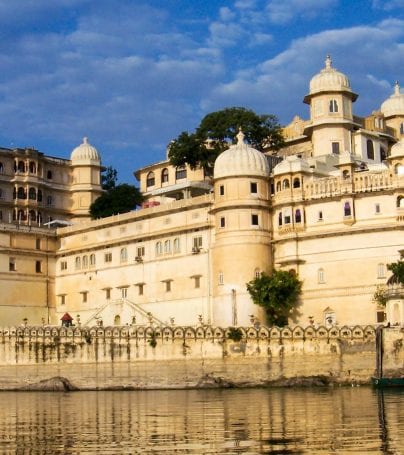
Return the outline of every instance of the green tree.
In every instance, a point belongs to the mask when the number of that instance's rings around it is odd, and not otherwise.
[[[404,285],[404,260],[401,259],[394,263],[387,264],[387,269],[391,271],[393,273],[392,277],[387,281],[390,283],[398,283],[402,285]]]
[[[171,164],[178,166],[189,164],[192,169],[202,167],[208,175],[212,172],[214,162],[218,155],[226,149],[230,143],[235,143],[237,133],[241,127],[247,141],[253,147],[261,151],[268,148],[279,150],[284,144],[281,128],[276,117],[268,114],[258,115],[251,110],[240,107],[232,107],[208,114],[204,117],[194,133],[182,132],[170,145],[168,154]]]
[[[136,208],[136,206],[141,204],[143,197],[139,190],[134,186],[123,183],[125,184],[120,184],[113,187],[108,190],[93,202],[90,207],[90,214],[93,219],[107,217],[115,214],[128,212]]]
[[[247,289],[254,303],[264,308],[267,316],[267,322],[271,325],[282,326],[287,325],[288,319],[291,315],[292,311],[296,308],[298,297],[301,292],[302,283],[295,273],[281,270],[274,270],[270,276],[264,273],[247,283]]]
[[[117,170],[111,166],[107,166],[102,172],[101,179],[102,188],[107,191],[110,190],[116,186],[117,178]]]

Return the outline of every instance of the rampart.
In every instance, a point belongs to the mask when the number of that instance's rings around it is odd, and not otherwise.
[[[375,372],[375,327],[327,327],[240,328],[242,339],[236,342],[229,329],[217,328],[208,326],[190,327],[166,326],[92,327],[19,327],[0,329],[0,390],[44,389],[141,389],[164,388],[263,386],[267,385],[356,384],[368,383]],[[403,328],[387,328],[384,368],[391,374],[402,374],[404,365]]]

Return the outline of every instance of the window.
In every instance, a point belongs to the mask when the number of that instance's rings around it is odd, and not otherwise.
[[[36,241],[36,249],[39,250],[41,249],[41,239],[37,238]]]
[[[166,254],[170,254],[171,252],[171,244],[170,240],[166,240],[164,243],[164,253]]]
[[[351,211],[351,207],[349,202],[345,202],[344,207],[344,216],[346,217],[350,217],[352,212]]]
[[[338,142],[332,142],[332,153],[335,154],[339,154],[340,152],[340,143]]]
[[[35,269],[36,273],[42,273],[42,261],[35,261]]]
[[[258,214],[252,214],[251,217],[251,222],[252,226],[258,226],[259,224],[259,218]]]
[[[29,191],[28,196],[30,200],[36,200],[36,189],[31,187],[30,189],[29,187]]]
[[[62,294],[58,296],[59,298],[59,304],[61,305],[65,305],[66,301],[66,295],[64,294]]]
[[[196,289],[200,288],[201,275],[196,275],[191,277],[194,281],[194,288]]]
[[[40,190],[38,190],[37,197],[38,202],[42,202],[42,191]]]
[[[284,189],[288,189],[290,188],[290,184],[288,179],[284,179],[282,183],[283,190]]]
[[[47,206],[52,206],[53,200],[51,195],[48,195],[46,201]]]
[[[121,298],[126,299],[128,295],[128,287],[122,287],[121,290]]]
[[[181,248],[180,247],[180,238],[175,238],[173,242],[173,245],[174,253],[179,253]]]
[[[218,275],[218,283],[219,285],[223,285],[224,283],[224,275],[222,271],[220,271]]]
[[[404,196],[398,196],[397,199],[397,208],[404,208]]]
[[[254,278],[257,279],[261,277],[261,273],[260,269],[256,268],[258,269],[255,269],[254,274]]]
[[[150,172],[147,174],[146,183],[146,187],[151,187],[155,185],[155,177],[154,172]]]
[[[332,113],[337,113],[338,111],[338,105],[337,100],[334,99],[329,101],[329,112]]]
[[[374,160],[374,148],[373,141],[369,139],[367,141],[367,158],[373,160]]]
[[[143,246],[141,247],[137,247],[137,252],[136,256],[139,257],[143,257],[145,254],[145,247]]]
[[[283,220],[282,216],[282,212],[279,212],[278,217],[278,225],[281,226],[282,226],[282,222]]]
[[[344,180],[349,179],[350,175],[348,170],[343,170],[342,175],[342,176]]]
[[[19,187],[17,193],[17,198],[20,199],[26,199],[26,193],[23,187]]]
[[[104,254],[104,261],[105,263],[109,263],[112,262],[112,253],[110,252],[108,252]]]
[[[105,288],[105,297],[108,301],[111,297],[111,288]]]
[[[53,171],[49,170],[47,172],[47,179],[50,180],[53,178],[52,172]]]
[[[171,292],[171,288],[172,288],[171,284],[172,280],[166,280],[164,281],[163,281],[165,285],[165,292]]]
[[[376,315],[376,321],[377,323],[381,323],[385,322],[386,317],[386,313],[382,310],[377,310]]]
[[[0,173],[3,173],[4,171],[4,167],[2,162],[0,162]]]
[[[18,164],[18,172],[24,173],[25,171],[25,163],[23,161],[19,161]]]
[[[36,221],[36,214],[34,210],[30,210],[28,216],[29,224]]]
[[[185,166],[180,166],[176,168],[176,172],[175,175],[176,180],[183,179],[185,179],[187,176],[187,171]]]
[[[293,184],[293,188],[300,188],[300,180],[297,176],[295,179],[294,177]]]
[[[325,279],[324,270],[325,269],[321,268],[319,269],[318,270],[318,282],[319,284],[323,284],[325,283]]]
[[[61,261],[60,264],[60,270],[62,271],[67,270],[67,261]]]
[[[400,134],[403,135],[404,135],[404,122],[400,124]]]
[[[114,318],[114,326],[120,326],[121,324],[121,319],[120,315],[115,315]]]
[[[9,271],[16,271],[16,262],[15,258],[9,258]]]
[[[88,293],[87,291],[83,291],[82,293],[81,291],[82,299],[82,303],[87,303],[88,299]]]
[[[224,195],[224,185],[220,185],[219,188],[219,195],[222,196]]]
[[[193,240],[193,248],[202,248],[202,236],[197,236],[199,237],[194,237]]]
[[[90,267],[94,267],[96,264],[96,257],[94,253],[92,254],[90,254]]]
[[[138,289],[138,295],[144,295],[144,283],[137,283],[136,285]]]
[[[86,255],[82,257],[82,267],[83,269],[87,269],[88,267],[88,255],[87,257]]]
[[[156,243],[155,248],[155,252],[157,256],[161,255],[163,251],[162,248],[162,241],[161,243],[160,241]]]
[[[167,168],[164,168],[162,171],[161,175],[161,179],[162,183],[167,183],[169,180],[169,172]]]
[[[300,223],[302,222],[302,218],[301,211],[300,209],[296,209],[295,214],[295,221],[296,223]]]
[[[253,194],[257,194],[258,190],[257,189],[257,183],[255,182],[250,182],[250,192]]]
[[[382,279],[386,277],[386,269],[385,264],[381,263],[380,262],[377,266],[377,277],[378,279]]]
[[[381,212],[380,204],[378,203],[376,203],[375,206],[375,214],[380,214]]]
[[[276,185],[276,191],[279,192],[281,191],[281,183],[279,180]]]
[[[32,160],[29,164],[29,172],[32,174],[36,174],[36,166],[35,162],[32,162]]]
[[[128,255],[127,248],[122,248],[120,251],[120,260],[121,264],[123,262],[127,262],[128,258]]]
[[[318,221],[323,221],[323,213],[324,212],[320,211],[318,213]]]
[[[81,259],[80,257],[76,257],[75,260],[75,268],[76,270],[80,270],[81,268]]]
[[[225,219],[226,218],[222,217],[220,219],[220,227],[223,228],[225,227]]]

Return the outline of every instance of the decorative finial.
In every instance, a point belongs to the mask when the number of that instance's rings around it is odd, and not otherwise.
[[[237,137],[237,145],[239,145],[244,144],[244,140],[245,136],[243,132],[242,131],[241,127],[239,127],[239,131],[236,137]]]
[[[325,67],[326,69],[330,69],[332,65],[331,55],[327,54],[325,62]]]
[[[400,95],[400,86],[398,81],[396,79],[395,83],[394,94],[396,95]]]
[[[83,144],[88,144],[88,137],[83,137]]]

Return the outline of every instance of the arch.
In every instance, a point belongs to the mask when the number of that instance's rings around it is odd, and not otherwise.
[[[120,254],[120,262],[127,262],[128,258],[128,252],[126,247],[122,248],[121,247]]]
[[[161,173],[161,182],[164,183],[168,183],[169,179],[169,173],[168,168],[164,168]]]
[[[32,174],[36,174],[36,163],[32,161],[30,161],[29,164],[29,172]]]
[[[155,250],[156,256],[157,256],[161,255],[163,251],[162,248],[162,242],[160,241],[158,241],[155,246]]]
[[[32,222],[36,222],[36,214],[35,210],[30,210],[29,213],[29,220]]]
[[[350,176],[350,174],[348,170],[343,170],[342,175],[343,179],[345,180],[349,178]]]
[[[295,222],[297,223],[301,223],[302,221],[302,216],[301,211],[300,209],[296,209],[295,214]]]
[[[164,253],[167,254],[171,253],[171,242],[170,240],[166,240],[164,243]]]
[[[293,180],[293,188],[300,188],[301,184],[300,183],[300,179],[299,177],[295,177]]]
[[[173,247],[174,253],[179,253],[181,249],[180,244],[180,237],[179,239],[178,237],[174,239],[173,243]]]
[[[397,197],[397,208],[404,208],[404,196],[402,195],[401,195]]]
[[[29,190],[28,194],[28,198],[31,200],[36,200],[37,195],[36,193],[36,189],[32,187],[30,187]]]
[[[373,142],[371,139],[367,139],[366,148],[367,146],[367,158],[373,160],[374,160],[374,147]]]
[[[155,185],[155,176],[154,172],[150,171],[147,175],[146,180],[146,188],[151,187]]]
[[[284,189],[288,189],[290,188],[290,184],[289,179],[284,179],[282,183],[282,188]]]
[[[24,188],[23,187],[19,187],[17,193],[17,198],[20,199],[26,199],[26,192]]]
[[[86,255],[85,254],[82,258],[82,268],[84,269],[88,268],[88,256]]]
[[[76,270],[80,270],[81,268],[81,259],[78,255],[75,259],[75,268]]]
[[[37,195],[37,200],[38,202],[42,202],[42,197],[43,199],[42,192],[41,190],[38,190]]]
[[[19,209],[17,213],[17,217],[18,221],[22,221],[26,220],[26,215],[24,210],[23,209]]]
[[[276,191],[279,192],[281,191],[281,183],[279,180],[276,185]]]
[[[53,178],[53,175],[51,170],[48,170],[47,173],[47,179],[50,180]]]
[[[25,171],[25,165],[24,161],[18,161],[17,170],[19,172],[20,172],[24,173]]]
[[[344,203],[344,216],[347,217],[352,215],[352,212],[350,203],[348,201]]]
[[[89,261],[90,267],[96,265],[96,257],[94,253],[92,253],[91,255],[90,253]]]
[[[119,314],[117,315],[115,315],[114,318],[114,326],[120,326],[121,324],[121,318]]]

